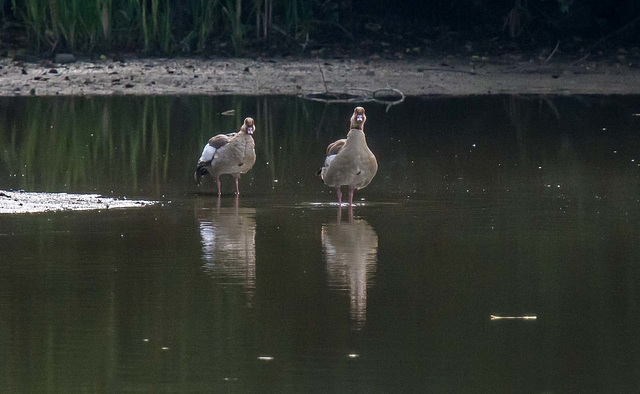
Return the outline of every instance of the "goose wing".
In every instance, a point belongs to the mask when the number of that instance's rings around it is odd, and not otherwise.
[[[346,139],[340,139],[328,145],[326,152],[325,167],[327,167],[331,161],[332,161],[345,145],[347,141]]]
[[[203,150],[200,158],[198,163],[210,163],[216,156],[217,150],[229,143],[229,141],[238,133],[231,133],[227,134],[219,134],[210,138]]]

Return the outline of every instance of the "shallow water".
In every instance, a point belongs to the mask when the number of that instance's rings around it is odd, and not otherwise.
[[[384,106],[367,104],[367,137],[381,167],[370,187],[356,193],[356,207],[338,209],[334,192],[325,188],[315,176],[327,144],[343,135],[354,104],[327,105],[290,98],[190,97],[19,99],[0,99],[0,189],[84,193],[162,201],[157,205],[132,209],[0,216],[0,388],[5,392],[143,391],[324,392],[633,392],[639,387],[640,251],[637,227],[640,217],[639,99],[635,97],[500,97],[410,99],[386,112]],[[223,197],[218,199],[212,182],[196,188],[191,177],[204,142],[215,133],[235,130],[245,115],[255,116],[258,160],[253,170],[240,180],[241,197],[234,199],[232,179],[223,179]],[[506,317],[537,316],[533,319],[491,319],[491,315]],[[219,115],[233,108],[235,116]]]

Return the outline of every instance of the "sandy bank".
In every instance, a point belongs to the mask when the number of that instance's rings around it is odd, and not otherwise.
[[[138,95],[161,94],[183,95],[202,94],[240,94],[259,95],[274,94],[301,95],[326,92],[366,94],[378,89],[390,87],[400,90],[406,95],[545,94],[640,94],[640,69],[618,63],[600,62],[562,62],[543,64],[520,61],[493,63],[488,61],[464,59],[431,60],[427,59],[394,61],[378,59],[352,60],[294,60],[272,59],[257,60],[245,59],[206,60],[194,59],[139,59],[120,61],[77,62],[65,64],[19,62],[4,58],[0,62],[0,96],[105,95]]]

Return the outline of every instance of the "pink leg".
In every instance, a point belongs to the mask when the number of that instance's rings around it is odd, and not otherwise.
[[[351,206],[353,205],[353,201],[354,189],[351,185],[349,188],[349,205]]]
[[[342,203],[342,195],[341,188],[339,187],[336,188],[338,199],[338,203],[340,207]]]
[[[221,193],[221,183],[219,179],[219,177],[216,178],[216,179],[218,191],[218,194],[220,197]]]
[[[236,195],[239,195],[240,194],[239,189],[239,179],[237,176],[235,179],[236,193]]]

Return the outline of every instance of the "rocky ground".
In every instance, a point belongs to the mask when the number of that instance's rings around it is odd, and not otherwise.
[[[406,95],[551,94],[640,94],[640,69],[634,64],[616,60],[563,59],[559,57],[539,58],[523,56],[506,56],[491,59],[475,56],[449,56],[440,58],[419,58],[392,60],[377,58],[349,59],[296,59],[292,58],[222,59],[207,60],[190,58],[164,59],[155,58],[141,59],[135,58],[114,60],[106,59],[93,61],[59,58],[60,62],[45,60],[29,62],[6,58],[0,60],[0,96],[104,95],[195,94],[247,94],[252,95],[283,94],[287,95],[340,94],[369,95],[380,89],[394,88]]]

